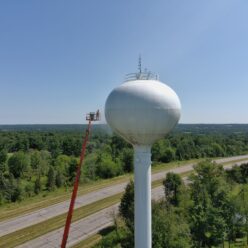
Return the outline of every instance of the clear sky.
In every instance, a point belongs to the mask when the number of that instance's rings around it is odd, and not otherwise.
[[[138,56],[142,54],[143,66],[160,75],[160,80],[172,87],[179,95],[182,105],[182,114],[181,123],[248,123],[248,0],[242,0],[142,0],[90,0],[9,0],[0,2],[0,124],[76,123],[84,123],[84,114],[99,108],[103,110],[105,101],[109,92],[123,81],[125,74],[136,71]]]

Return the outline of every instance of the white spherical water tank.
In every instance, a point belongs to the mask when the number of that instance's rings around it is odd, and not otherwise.
[[[156,80],[137,80],[126,82],[113,90],[110,94],[105,105],[105,116],[108,123],[113,130],[133,145],[151,145],[158,139],[166,135],[177,123],[180,117],[180,111],[181,107],[179,99],[175,92],[168,86]]]
[[[152,79],[145,73],[139,73],[133,80],[125,82],[113,90],[107,98],[105,106],[105,116],[108,123],[113,130],[134,146],[135,201],[135,248],[151,248],[152,241],[151,238],[151,151],[151,145],[158,139],[163,137],[171,131],[178,122],[180,117],[181,107],[180,101],[176,93],[167,85],[157,80]]]

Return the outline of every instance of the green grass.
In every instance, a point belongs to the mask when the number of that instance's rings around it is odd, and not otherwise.
[[[71,198],[71,188],[66,191],[65,188],[60,188],[53,192],[45,193],[39,195],[34,197],[28,198],[21,202],[7,204],[0,207],[0,221],[19,216],[48,206],[62,202]],[[115,185],[120,183],[128,181],[133,176],[130,174],[126,174],[115,178],[90,182],[79,187],[78,196],[83,195],[100,189],[104,187]],[[184,165],[192,163],[196,163],[201,161],[202,159],[197,160],[183,161],[178,162],[174,162],[166,164],[159,164],[152,167],[153,173],[164,171]],[[236,161],[237,162],[243,161],[245,159],[241,159]],[[227,162],[223,164],[228,164]]]
[[[28,198],[21,202],[6,204],[0,208],[0,222],[7,219],[16,217],[20,215],[26,214],[33,211],[55,204],[62,202],[71,198],[71,192],[72,188],[65,190],[65,188],[60,188],[53,192],[45,193],[34,197]],[[85,184],[79,187],[78,195],[83,195],[100,189],[104,187],[121,183],[127,181],[132,176],[128,175],[124,175],[126,176],[122,176],[106,180],[101,180]]]
[[[67,213],[65,213],[49,219],[40,223],[27,227],[4,236],[0,237],[0,247],[7,247],[11,248],[26,242],[40,236],[59,228],[64,226],[65,221]],[[121,195],[124,193],[120,193],[106,198],[87,205],[79,208],[75,210],[72,221],[76,221],[110,206],[111,206],[120,201]],[[95,183],[94,185],[90,185],[81,189],[81,194],[91,192],[95,190],[103,187],[103,185],[107,186],[112,185],[116,183],[120,183],[120,180],[124,182],[128,180],[132,176],[126,175],[121,177],[108,180],[104,180],[100,182]],[[152,182],[152,187],[154,188],[160,186],[162,183],[163,179]],[[171,163],[170,166],[165,166],[166,170],[180,166],[178,163]],[[191,172],[180,174],[183,176],[188,176]],[[58,196],[58,199],[55,199],[55,201],[61,201],[62,196]],[[229,162],[224,164],[230,164]],[[159,168],[158,171],[162,171]],[[191,164],[192,162],[187,161]]]
[[[26,214],[33,211],[70,199],[71,193],[72,188],[67,189],[61,188],[53,192],[44,192],[36,196],[29,198],[27,198],[21,202],[13,203],[6,204],[0,207],[0,222],[7,219],[16,217],[20,215]],[[92,181],[84,184],[79,187],[78,196],[83,195],[105,187],[110,186],[124,182],[129,180],[134,175],[130,174],[126,174],[121,176],[109,179],[104,180]],[[155,173],[167,170],[192,163],[197,163],[204,159],[193,159],[195,160],[182,161],[167,163],[161,163],[156,165],[152,167],[152,172]],[[242,161],[241,159],[236,162]]]
[[[198,162],[205,160],[201,158],[202,159],[195,159],[183,161],[176,161],[168,163],[159,163],[152,166],[152,172],[155,173],[160,172],[166,169],[167,170],[178,167],[183,166],[194,163],[200,163]]]
[[[65,213],[49,219],[40,223],[27,227],[4,236],[0,237],[0,247],[6,247],[11,248],[26,242],[64,226],[67,214]],[[73,215],[72,222],[79,220],[99,211],[106,208],[111,206],[119,202],[123,193],[118,194],[114,195],[95,202],[79,208],[75,209]],[[161,185],[163,180],[157,180],[152,183],[152,189]]]
[[[67,214],[66,212],[65,214],[59,215],[50,219],[34,225],[27,227],[4,236],[0,237],[0,247],[6,247],[11,248],[26,242],[33,239],[50,232],[64,226]],[[72,222],[86,217],[94,213],[111,206],[119,202],[121,197],[122,193],[115,195],[98,201],[88,205],[82,207],[75,210],[73,215]]]

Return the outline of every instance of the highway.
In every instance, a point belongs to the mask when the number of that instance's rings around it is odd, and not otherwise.
[[[74,222],[70,230],[70,234],[67,243],[67,247],[71,247],[80,241],[85,239],[105,228],[113,224],[113,216],[118,212],[118,208],[119,204],[116,204],[112,206],[100,211],[81,220]],[[61,243],[64,227],[54,231],[35,239],[25,243],[25,244],[18,246],[18,248],[59,248]],[[163,197],[164,193],[162,185],[152,190],[152,199],[156,200]]]
[[[22,215],[17,217],[0,222],[0,237],[10,233],[24,228],[41,222],[51,218],[67,212],[69,207],[69,200],[63,202],[46,207],[27,214]],[[101,189],[84,195],[77,198],[75,205],[75,209],[89,204],[114,195],[123,192],[128,182],[123,182],[125,183],[118,184],[111,186],[105,187]],[[186,166],[182,166],[169,170],[156,173],[152,174],[152,181],[156,181],[165,178],[165,172],[172,171],[175,173],[184,173],[193,170],[194,164],[187,164]],[[238,156],[226,158],[222,158],[215,161],[218,163],[224,163],[233,161],[241,159],[248,159],[248,155],[244,155],[242,156]]]
[[[68,238],[68,248],[79,242],[87,238],[96,233],[102,229],[112,224],[113,220],[113,213],[117,211],[118,207],[118,204],[115,205],[100,211],[87,217],[73,223],[71,229],[70,234]],[[52,247],[59,247],[62,237],[63,228],[54,231],[27,242],[17,247],[24,248],[31,247],[29,248]],[[181,173],[188,172],[193,170],[193,164],[189,165],[154,174],[153,177],[153,181],[155,181],[164,178],[166,173],[170,171],[177,173]],[[230,162],[230,164],[226,165],[225,168],[230,168],[235,164],[239,165],[248,161],[248,155],[240,157],[240,156],[236,157],[226,158],[220,159],[215,162],[220,163],[225,163]],[[105,196],[100,199],[111,195],[114,192],[118,193],[123,191],[127,183],[123,183],[112,187],[107,187],[96,192],[105,192]],[[153,199],[160,199],[164,194],[162,186],[153,189],[152,193]],[[241,162],[235,163],[231,163],[233,161],[247,158],[247,160]],[[116,188],[113,192],[109,188]],[[95,192],[89,194],[95,194]],[[81,197],[87,197],[85,195]],[[83,204],[86,205],[86,203]]]

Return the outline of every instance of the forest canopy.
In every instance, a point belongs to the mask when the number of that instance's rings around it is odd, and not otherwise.
[[[83,139],[86,126],[80,125],[15,125],[13,126],[0,126],[0,204],[11,202],[20,201],[25,198],[52,191],[62,187],[68,188],[72,185]],[[220,157],[244,154],[248,152],[248,125],[180,125],[170,135],[156,142],[152,148],[152,158],[153,164],[163,163],[165,164],[174,161],[182,161],[191,159]],[[133,171],[133,150],[131,145],[121,138],[113,134],[107,126],[103,125],[95,125],[88,144],[81,179],[81,183],[118,176]]]

